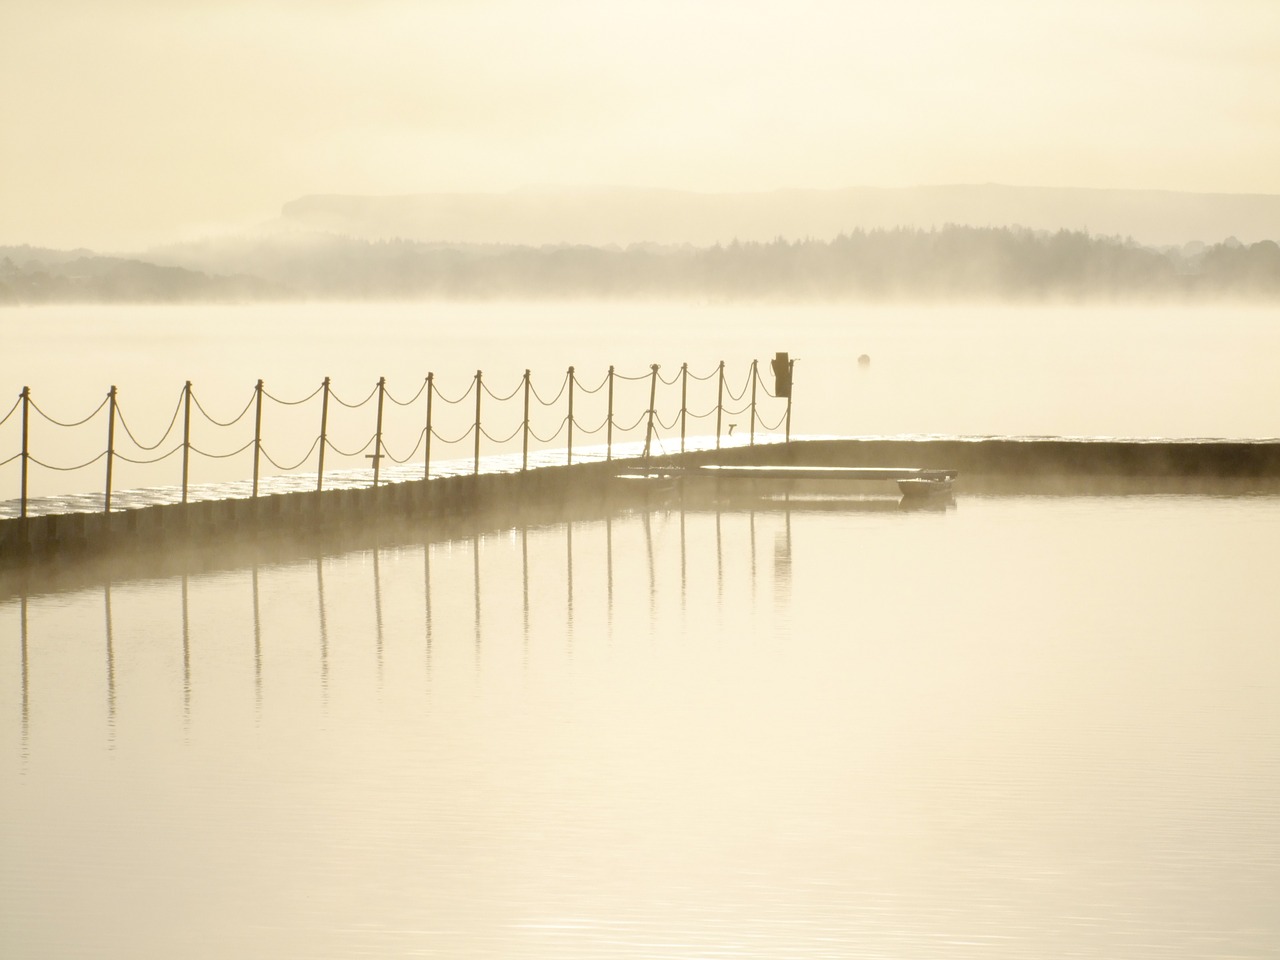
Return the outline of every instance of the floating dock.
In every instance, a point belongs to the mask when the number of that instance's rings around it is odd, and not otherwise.
[[[27,567],[88,554],[143,553],[173,546],[196,551],[218,543],[245,544],[291,539],[357,544],[407,530],[482,523],[497,517],[557,516],[612,502],[645,502],[647,483],[617,484],[614,479],[625,470],[641,476],[659,471],[696,471],[700,476],[802,481],[847,478],[925,482],[930,477],[963,474],[965,493],[1183,493],[1201,490],[1280,493],[1280,440],[1150,440],[997,438],[826,438],[694,452],[664,458],[663,464],[638,458],[401,482],[374,487],[149,506],[137,509],[0,519],[0,567]],[[918,467],[882,467],[887,463],[916,463]]]

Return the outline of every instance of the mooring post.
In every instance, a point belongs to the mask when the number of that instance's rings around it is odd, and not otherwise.
[[[112,486],[112,477],[114,453],[114,425],[116,414],[117,386],[111,385],[108,396],[109,400],[108,433],[106,459],[106,474],[104,504],[104,513],[110,513]]]
[[[433,429],[432,418],[434,386],[434,375],[430,370],[427,376],[427,400],[424,468],[424,480],[429,479],[429,473],[432,435]]]
[[[522,448],[522,471],[527,471],[528,467],[529,436],[530,424],[530,393],[531,389],[530,370],[525,369],[523,379],[523,410],[524,414],[522,428],[523,437]]]
[[[723,398],[725,387],[724,371],[725,369],[725,361],[721,360],[718,366],[718,386],[717,409],[716,432],[716,449],[719,449],[721,445],[721,438],[723,414]]]
[[[192,382],[189,380],[185,382],[183,393],[184,421],[183,437],[182,488],[182,503],[186,504],[188,500],[190,452],[191,448],[190,435],[190,421]]]
[[[750,411],[751,415],[750,436],[749,444],[753,446],[755,433],[757,401],[758,365],[758,361],[753,360],[751,367],[751,400]]]
[[[482,371],[478,370],[475,376],[476,404],[475,408],[474,439],[474,473],[478,475],[480,471],[481,410],[482,378]]]
[[[788,381],[790,389],[788,391],[785,424],[786,422],[785,435],[785,442],[789,444],[790,438],[793,389],[794,391],[794,376],[793,378],[795,360],[788,360]]]
[[[680,434],[681,440],[681,453],[685,452],[686,434],[687,406],[688,362],[682,363],[681,376],[682,385],[681,396]]]
[[[21,465],[20,494],[20,517],[25,518],[27,514],[28,492],[28,467],[30,455],[29,448],[29,419],[30,387],[25,385],[21,393],[22,409],[22,442]]]
[[[574,396],[575,376],[574,367],[570,366],[567,371],[568,403],[567,432],[567,464],[572,465],[572,450],[574,419]]]
[[[373,486],[377,488],[380,474],[380,462],[382,458],[382,432],[385,389],[385,377],[380,377],[377,388],[378,396],[375,432],[375,451],[373,455]]]
[[[256,498],[258,494],[260,466],[263,380],[259,379],[255,387],[255,425],[252,491],[252,497]]]
[[[645,445],[643,457],[646,461],[650,458],[652,438],[654,431],[654,421],[656,414],[656,392],[659,364],[651,364],[650,393]]]
[[[325,451],[327,443],[327,418],[329,403],[331,378],[326,376],[322,383],[322,410],[319,440],[319,449],[317,471],[317,493],[322,491],[324,469]]]
[[[614,380],[615,370],[614,365],[610,365],[608,371],[607,424],[607,454],[606,459],[611,461],[612,457],[613,420],[614,404]]]

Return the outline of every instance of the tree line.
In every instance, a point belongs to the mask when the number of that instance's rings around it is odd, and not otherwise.
[[[856,230],[834,238],[731,243],[706,247],[635,244],[627,247],[471,245],[434,244],[399,240],[373,241],[323,234],[288,234],[183,244],[152,250],[143,258],[100,257],[83,250],[64,252],[21,247],[0,248],[0,302],[157,302],[315,299],[702,298],[722,300],[836,299],[882,301],[1070,301],[1203,298],[1280,299],[1280,246],[1271,240],[1247,245],[1234,241],[1156,249],[1123,238],[1093,236],[1084,232],[950,226],[937,229]]]

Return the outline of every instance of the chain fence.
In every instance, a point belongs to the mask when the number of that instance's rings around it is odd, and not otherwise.
[[[0,468],[17,462],[19,516],[27,517],[31,467],[67,474],[106,461],[103,510],[110,511],[114,461],[138,465],[158,464],[180,454],[182,503],[188,502],[192,459],[225,460],[252,451],[252,496],[258,496],[261,460],[285,475],[313,465],[317,492],[324,489],[326,451],[349,460],[362,456],[372,461],[374,486],[378,485],[383,458],[404,467],[421,454],[422,479],[431,479],[433,451],[471,441],[474,473],[479,473],[483,439],[496,448],[520,441],[520,470],[528,470],[531,440],[545,448],[567,433],[565,462],[574,463],[574,433],[606,436],[593,455],[611,461],[623,436],[644,427],[643,458],[650,459],[655,440],[679,430],[679,450],[686,449],[688,419],[715,419],[715,449],[721,447],[726,416],[750,415],[749,440],[754,443],[757,424],[765,431],[790,430],[792,362],[782,355],[773,364],[775,390],[763,384],[758,361],[752,361],[737,392],[728,387],[724,362],[699,375],[683,363],[669,379],[653,363],[646,374],[618,373],[612,365],[599,382],[592,376],[585,387],[570,366],[548,399],[538,392],[528,369],[511,390],[492,390],[478,370],[460,395],[443,392],[430,372],[409,400],[392,396],[383,377],[360,402],[348,402],[335,393],[328,377],[313,392],[294,400],[269,393],[259,379],[242,409],[230,419],[216,418],[200,400],[189,380],[182,388],[166,428],[155,442],[143,442],[125,417],[115,385],[86,417],[58,419],[37,405],[28,386],[0,420],[0,428],[17,419],[21,435],[19,452],[0,458]],[[106,448],[84,454],[71,464],[42,460],[32,448],[31,413],[47,428],[78,429],[93,420],[106,409]],[[302,438],[311,445],[301,456],[286,457],[279,449],[269,449],[264,434],[264,401],[297,410],[319,400],[318,433]],[[355,450],[335,443],[329,421],[331,399],[341,408],[358,410],[377,400],[373,434]],[[216,433],[234,428],[253,412],[253,439],[218,450],[192,442],[193,413],[201,429]],[[425,406],[414,434],[399,432],[396,440],[384,433],[384,403],[389,399],[402,421],[414,407]],[[625,410],[620,422],[614,386],[648,384],[648,401],[635,418]],[[549,436],[536,431],[531,414],[532,400],[545,418],[555,406],[565,411]],[[465,410],[452,414],[455,423],[444,425],[445,413],[474,397],[474,413],[459,435],[457,419]],[[761,389],[774,411],[767,423],[757,391]],[[392,455],[388,440],[403,450],[413,441],[413,450],[403,457]],[[160,455],[153,455],[179,430],[182,438]],[[585,415],[574,407],[585,395],[591,408]],[[506,412],[518,404],[521,408],[518,420]],[[434,400],[445,404],[443,411],[435,409]],[[690,400],[690,383],[697,396]]]

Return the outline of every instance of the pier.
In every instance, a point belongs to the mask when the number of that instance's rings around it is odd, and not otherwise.
[[[429,527],[506,522],[652,499],[657,485],[617,482],[623,474],[680,482],[780,485],[843,481],[944,485],[962,476],[956,492],[1086,492],[1105,489],[1189,491],[1205,481],[1273,490],[1280,481],[1280,440],[1114,439],[1030,437],[792,437],[792,360],[780,353],[773,363],[772,389],[755,361],[731,385],[723,362],[696,375],[685,362],[668,378],[655,363],[646,372],[626,377],[611,367],[599,380],[584,384],[570,366],[554,394],[540,395],[528,370],[509,392],[493,392],[478,370],[464,391],[443,392],[429,372],[416,394],[399,400],[382,378],[362,400],[350,403],[336,394],[328,377],[309,397],[275,398],[259,380],[238,416],[220,419],[202,405],[190,382],[184,385],[164,435],[145,443],[125,419],[115,387],[89,416],[61,421],[43,411],[26,388],[0,424],[21,425],[20,450],[0,462],[0,483],[9,484],[18,472],[17,497],[0,503],[0,568],[49,567],[56,561],[174,549],[195,552],[217,547],[324,541],[358,545]],[[105,449],[73,465],[52,464],[39,457],[30,424],[39,417],[58,428],[81,428],[106,410]],[[263,415],[265,403],[317,407],[318,431],[302,459],[284,463],[270,454],[272,418]],[[82,470],[98,463],[106,470],[101,493],[42,499],[28,495],[31,469]],[[118,460],[159,470],[181,453],[180,483],[123,491],[113,489],[113,467]],[[354,411],[369,406],[368,441],[349,445],[333,433],[329,403]],[[241,481],[200,485],[192,463],[238,456],[248,460]],[[191,420],[203,418],[210,438],[232,431],[252,413],[252,436],[233,438],[223,450],[196,439]],[[365,470],[326,468],[325,454],[371,461]],[[391,408],[401,412],[400,429],[417,418],[417,436],[392,430]],[[456,407],[467,428],[452,431],[440,408]],[[470,456],[442,459],[440,449],[462,443]],[[635,388],[630,409],[614,395],[629,382]],[[540,434],[534,420],[540,408],[554,428]],[[732,437],[729,418],[747,418],[747,426]],[[280,473],[262,476],[264,459]],[[519,409],[503,420],[503,406]]]
[[[643,484],[617,482],[618,474],[658,466],[643,456],[448,476],[363,487],[155,505],[106,513],[70,513],[0,520],[0,557],[7,568],[87,555],[138,554],[165,548],[195,552],[220,546],[285,548],[283,544],[328,541],[354,547],[453,526],[497,525],[646,502],[660,493]],[[799,438],[786,441],[675,453],[664,458],[660,468],[702,473],[701,483],[730,482],[739,489],[744,479],[716,481],[737,471],[773,488],[832,476],[831,469],[853,469],[851,476],[892,480],[903,471],[877,472],[878,464],[909,463],[924,471],[956,471],[961,477],[957,495],[984,493],[1196,492],[1208,484],[1234,483],[1238,491],[1275,490],[1280,483],[1280,441],[1117,440],[990,438],[959,439]]]

